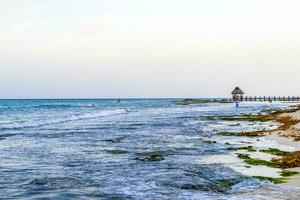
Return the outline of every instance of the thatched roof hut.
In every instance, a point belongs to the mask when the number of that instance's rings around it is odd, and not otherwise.
[[[245,93],[238,87],[236,87],[232,92],[231,94],[234,95],[242,95]]]
[[[239,101],[242,101],[243,99],[244,92],[238,87],[237,87],[232,91],[231,95],[232,93],[232,101],[237,101],[235,102]]]

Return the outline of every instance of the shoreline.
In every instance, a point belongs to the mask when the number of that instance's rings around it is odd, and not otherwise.
[[[281,155],[277,157],[270,158],[269,160],[263,160],[257,156],[257,153],[251,152],[251,149],[245,152],[237,150],[236,153],[240,159],[244,160],[244,162],[253,166],[264,166],[270,169],[281,169],[282,173],[281,178],[275,177],[255,177],[262,180],[268,180],[272,182],[277,183],[276,182],[284,186],[300,188],[300,105],[298,104],[296,108],[285,109],[278,111],[267,111],[271,112],[265,115],[261,114],[248,116],[245,116],[245,120],[249,119],[251,120],[264,122],[268,121],[272,121],[278,123],[278,127],[274,129],[267,130],[251,131],[242,132],[241,135],[248,136],[257,137],[264,136],[265,139],[276,144],[279,146],[283,146],[290,147],[287,149],[275,149],[269,148],[265,153],[273,154],[272,149],[282,153],[285,151],[286,155]],[[291,175],[283,175],[284,170]],[[260,153],[263,150],[259,150]]]
[[[260,121],[264,122],[269,121],[273,121],[279,124],[278,128],[274,129],[266,130],[250,131],[242,132],[242,134],[249,135],[254,135],[277,134],[285,137],[292,138],[296,141],[300,141],[300,104],[298,104],[296,108],[292,108],[273,112],[270,113],[265,115],[260,114],[258,115],[245,116],[245,119],[250,119],[256,121]],[[265,111],[268,112],[270,111]]]

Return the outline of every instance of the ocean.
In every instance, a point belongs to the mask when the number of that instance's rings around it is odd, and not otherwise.
[[[226,132],[236,132],[248,130],[259,130],[277,126],[269,122],[238,122],[216,120],[216,116],[233,116],[245,114],[255,114],[271,109],[282,109],[288,107],[292,104],[284,103],[252,102],[246,103],[242,102],[237,109],[234,104],[221,104],[217,103],[192,105],[187,106],[174,104],[175,99],[123,99],[119,102],[113,99],[64,99],[52,100],[0,100],[0,199],[6,200],[13,199],[67,199],[209,199],[281,199],[300,199],[300,191],[294,188],[277,185],[255,179],[239,170],[245,164],[234,156],[233,148],[246,146],[255,143],[259,145],[264,145],[263,136],[259,142],[256,138],[233,136],[220,134]]]

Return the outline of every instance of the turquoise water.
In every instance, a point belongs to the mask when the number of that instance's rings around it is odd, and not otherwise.
[[[209,155],[221,155],[228,154],[234,145],[227,146],[222,142],[226,136],[221,136],[218,132],[227,131],[254,130],[264,128],[264,124],[241,124],[234,126],[211,118],[215,116],[229,116],[247,113],[257,113],[263,110],[287,107],[291,104],[277,103],[242,103],[238,109],[232,104],[207,104],[187,106],[180,106],[173,103],[174,99],[129,99],[118,102],[112,99],[102,100],[98,99],[81,100],[0,100],[0,199],[7,199],[273,199],[300,199],[300,192],[292,188],[287,188],[256,180],[242,174],[221,163],[206,164],[196,161],[204,158]],[[205,140],[219,141],[210,145]]]

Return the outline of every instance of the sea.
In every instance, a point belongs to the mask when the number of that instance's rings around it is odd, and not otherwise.
[[[259,139],[232,135],[223,133],[267,129],[277,126],[270,122],[222,121],[219,117],[263,113],[267,110],[276,110],[291,107],[291,103],[271,102],[241,102],[239,108],[230,103],[209,103],[193,105],[178,105],[173,102],[181,99],[123,99],[119,101],[115,99],[33,99],[31,100],[0,100],[0,199],[7,200],[17,199],[32,200],[61,200],[124,199],[199,199],[207,200],[260,199],[265,200],[274,199],[279,200],[300,199],[300,193],[299,189],[259,180],[239,169],[246,165],[242,160],[238,159],[232,149],[255,144],[264,145],[264,138]]]

